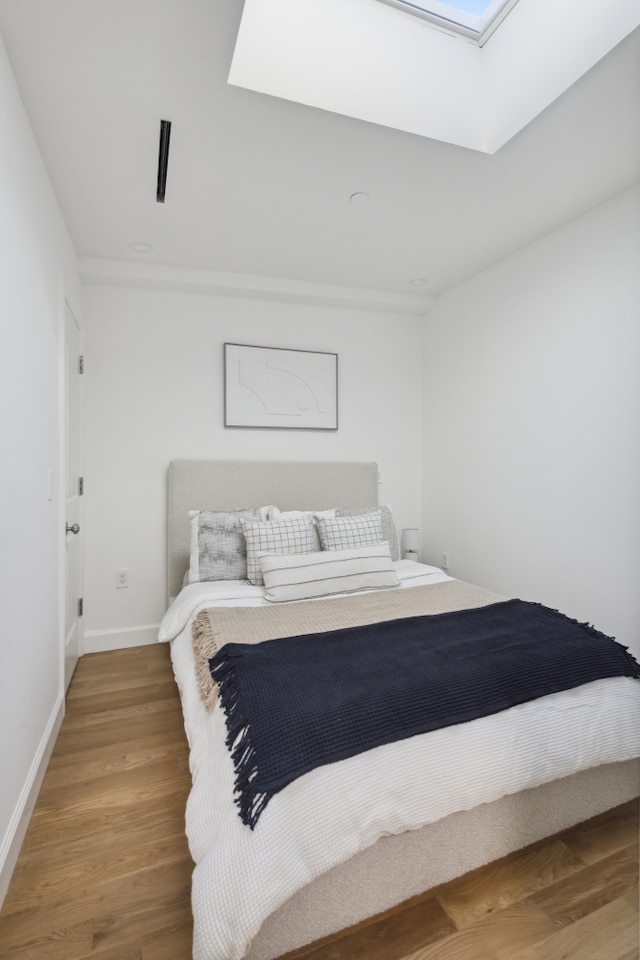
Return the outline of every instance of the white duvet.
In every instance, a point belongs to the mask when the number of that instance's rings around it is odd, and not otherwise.
[[[190,622],[199,610],[218,605],[265,605],[264,589],[236,581],[187,585],[172,604],[161,623],[159,639],[171,641],[171,656],[183,706],[193,784],[186,811],[186,831],[195,867],[193,876],[194,960],[241,960],[266,917],[308,882],[386,835],[414,829],[457,812],[590,767],[640,756],[640,683],[627,677],[602,680],[518,706],[492,716],[380,747],[361,755],[311,771],[273,797],[253,832],[242,823],[233,800],[234,770],[225,742],[225,720],[219,704],[208,714],[200,700],[194,668]],[[403,588],[450,579],[437,568],[400,560],[396,565]]]

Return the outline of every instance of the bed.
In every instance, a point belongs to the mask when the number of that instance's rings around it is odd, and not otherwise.
[[[169,642],[189,743],[193,786],[186,810],[186,830],[193,859],[194,960],[268,960],[354,924],[463,873],[624,802],[640,794],[640,684],[629,677],[613,676],[451,727],[396,742],[311,770],[272,797],[254,829],[242,822],[234,797],[237,771],[226,743],[226,716],[215,687],[203,688],[202,651],[194,641],[203,622],[220,630],[213,650],[245,633],[252,641],[288,636],[286,625],[302,617],[303,634],[310,620],[331,626],[344,617],[366,624],[390,603],[394,618],[401,604],[426,604],[425,610],[473,608],[504,599],[453,579],[437,568],[400,558],[390,561],[397,585],[384,589],[343,590],[342,595],[266,600],[264,594],[277,589],[278,558],[266,584],[248,584],[244,578],[187,582],[197,511],[228,511],[251,508],[256,512],[242,526],[248,538],[272,517],[291,511],[329,511],[321,530],[343,529],[332,516],[370,516],[378,507],[378,465],[369,462],[178,461],[171,462],[168,473],[168,609],[161,625],[159,639]],[[383,507],[384,536],[394,538],[392,515]],[[429,767],[428,790],[422,772]]]

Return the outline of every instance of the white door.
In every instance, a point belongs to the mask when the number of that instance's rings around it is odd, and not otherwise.
[[[69,306],[65,303],[65,413],[66,425],[65,510],[66,521],[65,568],[65,691],[68,687],[81,651],[82,634],[81,623],[81,552],[80,507],[81,486],[80,469],[80,380],[82,368],[80,329]]]

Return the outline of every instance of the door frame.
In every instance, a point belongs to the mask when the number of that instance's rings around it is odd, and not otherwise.
[[[62,279],[60,285],[58,317],[58,341],[59,389],[58,393],[59,407],[59,438],[57,484],[57,497],[59,534],[58,565],[58,625],[59,647],[59,688],[65,698],[67,686],[65,674],[66,660],[66,590],[67,586],[66,557],[66,476],[67,454],[66,389],[66,316],[68,310],[75,320],[79,334],[80,350],[84,352],[84,327],[79,310],[75,307]],[[79,396],[78,462],[80,476],[83,469],[82,449],[83,393],[80,381]],[[78,542],[78,581],[79,597],[83,596],[83,539]],[[84,617],[80,617],[78,624],[78,645],[79,657],[84,653]],[[83,501],[80,497],[79,506],[79,522],[82,529],[84,518]]]

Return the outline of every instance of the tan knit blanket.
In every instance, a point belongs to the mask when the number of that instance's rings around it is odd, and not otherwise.
[[[193,622],[192,633],[197,677],[201,696],[207,708],[212,709],[217,696],[217,686],[210,675],[208,661],[225,644],[231,642],[254,644],[270,639],[317,633],[389,620],[479,607],[501,601],[505,598],[463,581],[452,580],[436,584],[355,594],[339,597],[285,603],[269,606],[207,608],[199,612]]]

